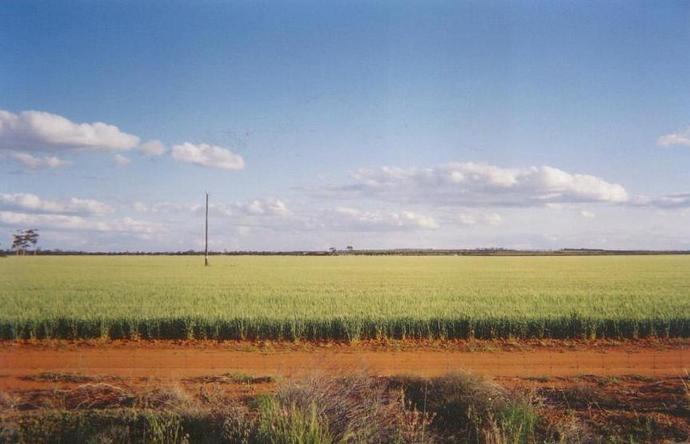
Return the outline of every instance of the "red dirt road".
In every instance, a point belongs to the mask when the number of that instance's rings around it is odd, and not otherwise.
[[[452,349],[403,348],[399,350],[387,348],[373,350],[361,347],[340,346],[336,347],[318,346],[307,349],[281,348],[272,350],[198,345],[179,345],[163,342],[153,343],[43,345],[8,343],[0,345],[0,387],[5,386],[18,377],[46,372],[65,372],[89,375],[104,375],[124,377],[151,377],[174,380],[182,378],[230,373],[243,373],[252,375],[297,376],[316,371],[338,373],[364,370],[375,375],[412,374],[422,376],[435,376],[454,371],[462,370],[495,377],[572,376],[587,374],[605,376],[636,375],[657,377],[686,375],[690,365],[690,348],[685,343],[668,347],[634,346],[580,347],[573,349],[562,349],[551,347],[540,347],[514,351],[471,351]]]

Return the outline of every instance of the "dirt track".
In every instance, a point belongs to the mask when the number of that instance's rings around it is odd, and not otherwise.
[[[646,376],[672,376],[685,375],[690,366],[690,348],[685,344],[678,344],[671,347],[629,346],[615,346],[596,348],[561,349],[550,347],[513,351],[500,350],[496,351],[430,350],[424,348],[395,350],[386,348],[374,350],[358,347],[313,347],[309,349],[290,348],[273,350],[229,348],[198,345],[184,346],[166,343],[153,343],[107,344],[92,345],[48,346],[42,345],[0,344],[0,387],[12,384],[11,380],[17,377],[45,372],[66,372],[90,375],[106,375],[126,377],[153,377],[172,380],[190,377],[234,372],[255,375],[295,376],[319,370],[331,373],[365,370],[376,375],[411,374],[422,376],[437,376],[451,371],[464,370],[495,377],[571,376],[587,374],[606,376],[631,374]]]

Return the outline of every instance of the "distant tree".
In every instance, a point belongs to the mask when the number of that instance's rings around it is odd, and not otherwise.
[[[25,236],[27,240],[27,241],[32,247],[34,256],[36,254],[37,248],[36,246],[38,242],[39,236],[40,236],[37,229],[29,229],[25,231]]]
[[[330,254],[334,255],[337,254],[337,249],[334,247],[330,247],[329,250]]]
[[[353,246],[349,245],[346,248],[346,250],[352,252],[354,250]]]
[[[23,231],[19,230],[13,235],[13,240],[11,248],[13,250],[15,250],[16,254],[19,255],[23,254],[27,247],[28,247],[28,243],[24,235]]]
[[[17,230],[13,236],[13,241],[11,249],[15,250],[17,255],[24,255],[29,248],[33,247],[34,255],[36,252],[36,246],[39,238],[39,234],[37,229],[26,229],[22,230]]]

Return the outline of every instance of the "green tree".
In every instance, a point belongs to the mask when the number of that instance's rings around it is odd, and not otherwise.
[[[36,247],[40,235],[37,229],[31,229],[17,230],[13,236],[13,241],[11,249],[15,250],[17,255],[24,255],[28,249],[32,247],[35,255],[36,251]]]

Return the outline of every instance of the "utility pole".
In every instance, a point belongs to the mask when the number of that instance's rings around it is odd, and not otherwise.
[[[208,194],[206,191],[205,196],[205,249],[205,266],[209,266],[208,259]]]

